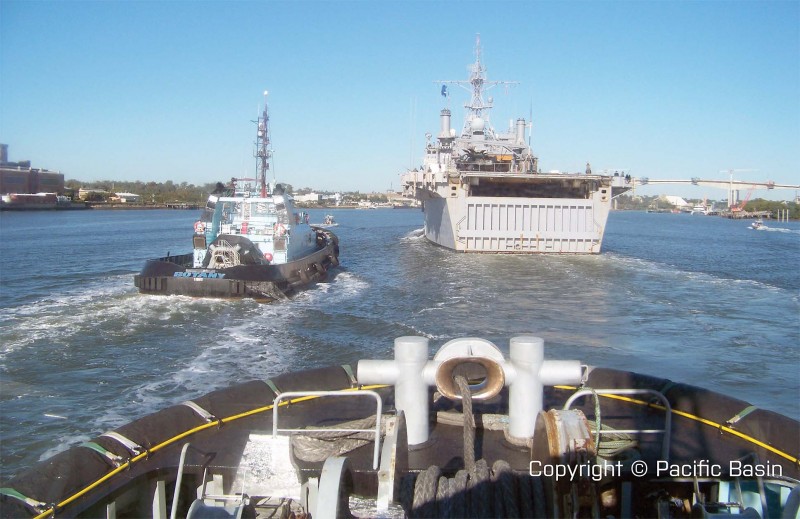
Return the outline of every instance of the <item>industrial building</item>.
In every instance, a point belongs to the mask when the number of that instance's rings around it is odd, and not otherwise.
[[[0,144],[0,194],[9,194],[13,193],[20,194],[50,193],[63,194],[65,189],[64,174],[43,169],[32,168],[29,160],[14,162],[8,162],[8,144]]]

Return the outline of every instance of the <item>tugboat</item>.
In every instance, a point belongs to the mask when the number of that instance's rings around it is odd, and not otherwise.
[[[800,422],[711,391],[647,375],[585,365],[577,360],[545,360],[543,339],[530,335],[512,337],[505,353],[491,341],[473,337],[456,338],[442,345],[431,360],[427,337],[409,336],[394,339],[394,359],[360,360],[355,368],[348,365],[291,373],[235,385],[151,414],[61,453],[4,482],[0,491],[1,517],[188,517],[305,517],[322,518],[359,517],[698,517],[796,518],[800,507]]]
[[[338,224],[335,220],[334,216],[329,214],[327,214],[324,218],[323,223],[317,225],[320,227],[322,227],[326,228],[338,226]]]
[[[186,254],[168,256],[147,261],[141,272],[134,277],[134,284],[143,294],[183,295],[203,297],[249,297],[268,302],[285,298],[299,289],[326,278],[327,271],[339,264],[338,239],[332,232],[309,224],[309,214],[295,209],[292,198],[278,183],[271,187],[266,180],[272,154],[269,135],[269,119],[265,93],[264,111],[258,121],[256,150],[259,178],[234,178],[227,187],[219,183],[215,192],[210,195],[200,219],[194,224],[193,251]]]

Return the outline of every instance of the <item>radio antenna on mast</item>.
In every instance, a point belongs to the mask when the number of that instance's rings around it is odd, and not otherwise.
[[[258,175],[257,177],[260,184],[261,197],[266,197],[268,193],[267,173],[270,168],[270,160],[272,156],[272,150],[270,146],[269,125],[269,119],[267,101],[268,91],[264,91],[264,106],[262,114],[257,121],[257,131],[256,152]]]

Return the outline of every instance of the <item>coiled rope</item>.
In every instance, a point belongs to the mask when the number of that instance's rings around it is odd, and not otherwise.
[[[298,459],[308,462],[323,462],[329,457],[342,455],[374,441],[374,431],[364,432],[335,432],[322,429],[315,429],[302,434],[296,433],[291,436],[291,444],[295,455]],[[374,429],[376,421],[375,415],[367,418],[339,423],[335,427],[341,429]],[[386,417],[383,418],[381,426],[382,435],[384,434]]]
[[[453,477],[447,477],[438,466],[433,465],[417,476],[409,475],[402,481],[400,501],[410,518],[523,517],[544,517],[544,490],[540,478],[524,474],[518,475],[513,472],[509,463],[503,460],[497,460],[490,469],[485,459],[475,460],[475,421],[468,381],[462,376],[456,376],[455,381],[462,399],[463,415],[464,469],[457,471]]]
[[[600,396],[594,388],[584,386],[584,389],[589,389],[593,397],[595,418],[593,431],[598,457],[606,459],[613,459],[625,452],[638,446],[638,442],[630,434],[624,433],[611,433],[614,429],[606,425],[602,424],[601,415]],[[602,435],[602,443],[601,440],[601,431],[607,434]]]

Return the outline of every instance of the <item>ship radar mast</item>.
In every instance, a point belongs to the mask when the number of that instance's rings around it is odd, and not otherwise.
[[[257,124],[257,132],[256,151],[255,156],[257,159],[258,182],[260,183],[260,196],[265,198],[268,194],[267,173],[270,168],[270,161],[272,154],[271,143],[269,133],[269,119],[267,103],[267,99],[268,91],[264,91],[264,106],[262,114],[258,119]]]
[[[438,80],[434,82],[444,85],[449,84],[457,85],[471,92],[471,98],[469,103],[464,105],[467,110],[467,115],[462,135],[467,136],[471,134],[473,129],[485,124],[485,133],[494,137],[494,131],[489,122],[489,111],[493,106],[493,100],[490,96],[486,102],[484,98],[484,92],[498,85],[516,85],[519,81],[487,81],[484,66],[481,61],[481,54],[480,33],[476,36],[475,55],[475,62],[469,66],[470,76],[469,81],[459,80]]]

